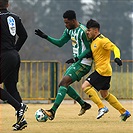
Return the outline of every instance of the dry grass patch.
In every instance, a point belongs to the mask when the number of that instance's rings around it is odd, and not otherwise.
[[[92,108],[88,111],[82,116],[78,116],[77,114],[79,113],[80,107],[78,104],[67,103],[63,103],[59,108],[56,114],[56,118],[52,121],[42,122],[37,122],[35,119],[34,115],[36,110],[40,108],[50,109],[49,108],[53,105],[51,104],[29,104],[29,109],[26,113],[26,118],[28,123],[28,127],[25,129],[21,131],[17,131],[17,133],[23,132],[24,133],[71,133],[111,133],[115,132],[120,133],[132,133],[133,131],[133,118],[131,117],[125,122],[121,122],[119,117],[120,115],[118,111],[117,111],[113,108],[106,102],[105,101],[105,105],[109,108],[109,112],[103,116],[103,118],[98,120],[96,119],[97,113],[97,106],[93,103],[90,101],[88,101],[92,104]],[[14,116],[15,113],[13,108],[10,105],[6,104],[0,104],[0,133],[12,133],[16,131],[12,131],[12,126],[16,120]],[[133,103],[130,99],[130,101],[121,101],[124,106],[133,114]]]

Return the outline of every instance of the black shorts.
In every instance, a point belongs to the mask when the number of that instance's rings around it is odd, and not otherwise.
[[[0,83],[4,82],[7,78],[8,79],[12,81],[13,82],[17,82],[18,80],[18,75],[20,64],[20,57],[17,51],[15,50],[7,50],[9,51],[5,51],[0,54]]]
[[[102,76],[96,71],[95,71],[90,75],[88,76],[86,80],[98,91],[103,90],[108,90],[110,88],[110,84],[111,76]]]

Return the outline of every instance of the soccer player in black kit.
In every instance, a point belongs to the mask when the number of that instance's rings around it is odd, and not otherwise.
[[[13,126],[13,129],[16,130],[21,130],[27,127],[27,123],[25,119],[24,118],[24,114],[28,107],[23,102],[22,104],[22,99],[17,89],[18,76],[20,64],[20,58],[19,53],[18,53],[22,46],[25,42],[27,38],[27,33],[22,23],[20,18],[16,15],[12,13],[7,10],[9,0],[0,0],[0,84],[3,83],[5,84],[6,90],[3,90],[0,85],[0,99],[10,104],[14,107],[16,111],[17,121]],[[16,38],[16,34],[17,36],[17,41]]]

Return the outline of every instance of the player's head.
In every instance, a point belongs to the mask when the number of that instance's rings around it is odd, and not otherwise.
[[[87,22],[86,26],[88,29],[91,28],[96,28],[100,29],[100,24],[95,20],[91,19]]]
[[[76,15],[75,11],[71,10],[67,10],[63,15],[64,21],[66,28],[70,29],[74,29],[75,27],[76,17]]]
[[[71,20],[76,19],[76,15],[75,11],[72,10],[68,10],[63,14],[63,18],[68,18],[66,19]]]
[[[99,34],[100,26],[100,25],[96,20],[90,19],[87,23],[86,25],[87,29],[87,34],[88,38],[93,39]]]
[[[5,9],[9,6],[8,5],[9,0],[0,0],[0,9]]]

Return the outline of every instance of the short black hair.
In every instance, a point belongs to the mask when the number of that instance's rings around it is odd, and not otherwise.
[[[63,15],[63,18],[67,18],[69,20],[76,19],[76,15],[75,11],[71,10],[67,10]]]
[[[95,20],[91,19],[87,22],[86,26],[88,29],[91,28],[96,28],[100,29],[100,24]]]
[[[6,7],[8,4],[9,0],[0,0],[0,9],[2,9],[6,8]]]

